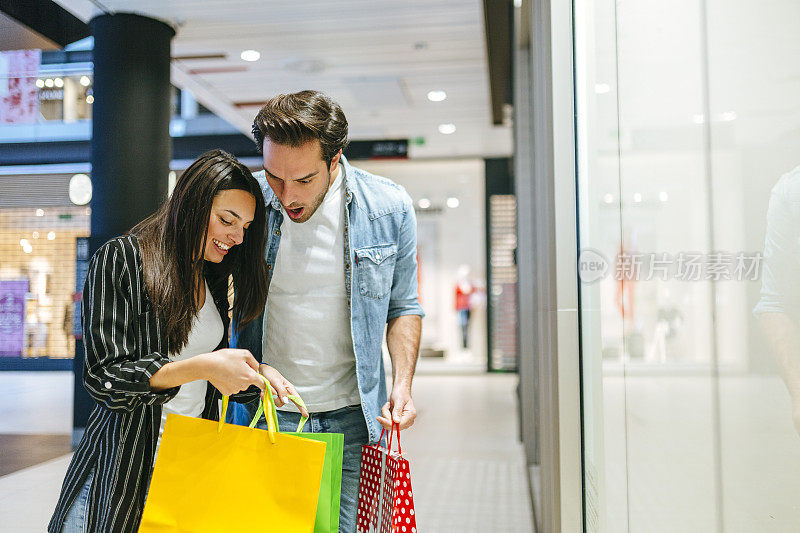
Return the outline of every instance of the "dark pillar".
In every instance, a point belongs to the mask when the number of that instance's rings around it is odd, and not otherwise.
[[[171,147],[169,132],[170,109],[170,44],[175,32],[169,25],[153,19],[132,14],[120,13],[95,17],[90,24],[94,39],[93,130],[91,148],[93,196],[92,201],[90,253],[94,253],[106,240],[125,233],[134,225],[154,212],[166,197]],[[75,387],[74,413],[75,437],[80,435],[94,404],[80,382]],[[84,357],[82,349],[75,357]],[[76,381],[82,381],[82,375],[76,375]],[[84,366],[76,361],[76,369]]]
[[[94,41],[94,88],[92,154],[92,170],[93,192],[91,226],[92,252],[108,239],[124,233],[137,223],[154,212],[166,197],[171,145],[169,133],[170,107],[170,42],[175,30],[163,22],[132,14],[99,15],[90,22]]]

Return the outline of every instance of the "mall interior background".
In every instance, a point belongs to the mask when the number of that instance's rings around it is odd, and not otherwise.
[[[639,532],[794,531],[800,528],[798,430],[800,390],[787,363],[798,357],[800,305],[796,280],[800,269],[800,176],[791,171],[800,164],[800,70],[795,60],[800,44],[792,23],[800,17],[800,4],[787,0],[756,4],[740,1],[619,2],[611,0],[519,2],[440,2],[436,15],[476,13],[494,21],[472,20],[488,44],[506,13],[511,21],[506,60],[513,70],[504,89],[493,86],[487,73],[481,78],[486,118],[491,98],[502,92],[498,130],[515,138],[513,153],[481,148],[469,137],[462,154],[433,154],[408,133],[408,158],[358,160],[359,166],[403,183],[417,203],[422,297],[427,314],[420,367],[436,373],[484,373],[488,369],[520,372],[516,422],[525,451],[532,499],[540,531]],[[87,162],[56,165],[0,164],[0,282],[26,299],[21,355],[39,369],[69,368],[74,351],[70,320],[74,312],[76,238],[89,236],[89,208],[69,199],[74,174],[92,175]],[[70,61],[43,52],[40,70],[32,77],[39,109],[35,123],[0,125],[1,143],[87,141],[91,133],[91,63],[77,55]],[[172,137],[240,134],[240,128],[216,116],[187,90],[174,90]],[[454,292],[459,280],[475,287],[467,348],[463,347]],[[470,51],[495,69],[498,55],[482,45]],[[504,183],[496,195],[496,169],[505,167],[514,187]],[[606,268],[599,277],[584,268],[598,257]],[[171,165],[174,180],[189,162],[181,158]],[[91,50],[85,41],[70,48],[76,54]],[[246,162],[257,169],[259,160],[246,153]],[[370,131],[361,131],[361,140],[375,140]]]

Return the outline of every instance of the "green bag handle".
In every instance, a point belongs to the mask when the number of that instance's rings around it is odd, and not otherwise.
[[[248,427],[254,428],[261,415],[264,414],[267,422],[269,438],[271,443],[275,443],[274,433],[279,431],[276,406],[270,390],[270,386],[268,381],[261,373],[258,374],[265,384],[265,392],[256,412]],[[223,396],[222,401],[222,408],[219,421],[218,432],[222,430],[229,401],[229,396]],[[289,399],[294,401],[299,406],[306,408],[303,399],[298,395],[288,395]],[[309,417],[302,414],[298,425],[297,432],[301,432]]]

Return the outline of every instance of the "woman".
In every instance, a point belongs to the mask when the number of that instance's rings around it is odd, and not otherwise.
[[[127,235],[113,239],[100,248],[91,260],[83,295],[83,334],[86,350],[84,385],[97,403],[66,474],[57,507],[49,525],[49,532],[136,531],[139,525],[164,422],[167,412],[218,420],[218,400],[225,394],[242,403],[256,399],[264,385],[258,376],[259,364],[247,350],[228,349],[228,289],[234,289],[233,319],[240,327],[261,314],[267,294],[265,259],[265,206],[260,187],[248,169],[227,153],[217,150],[201,155],[182,175],[168,201],[152,216],[140,223]],[[261,366],[272,388],[297,392],[276,370]]]

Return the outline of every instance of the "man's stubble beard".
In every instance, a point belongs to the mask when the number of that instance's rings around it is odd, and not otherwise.
[[[327,185],[323,191],[314,199],[314,206],[313,208],[305,219],[301,221],[297,221],[297,223],[303,223],[308,221],[313,215],[321,205],[326,195],[330,188],[332,180],[332,173],[327,169],[328,177],[328,181]]]

